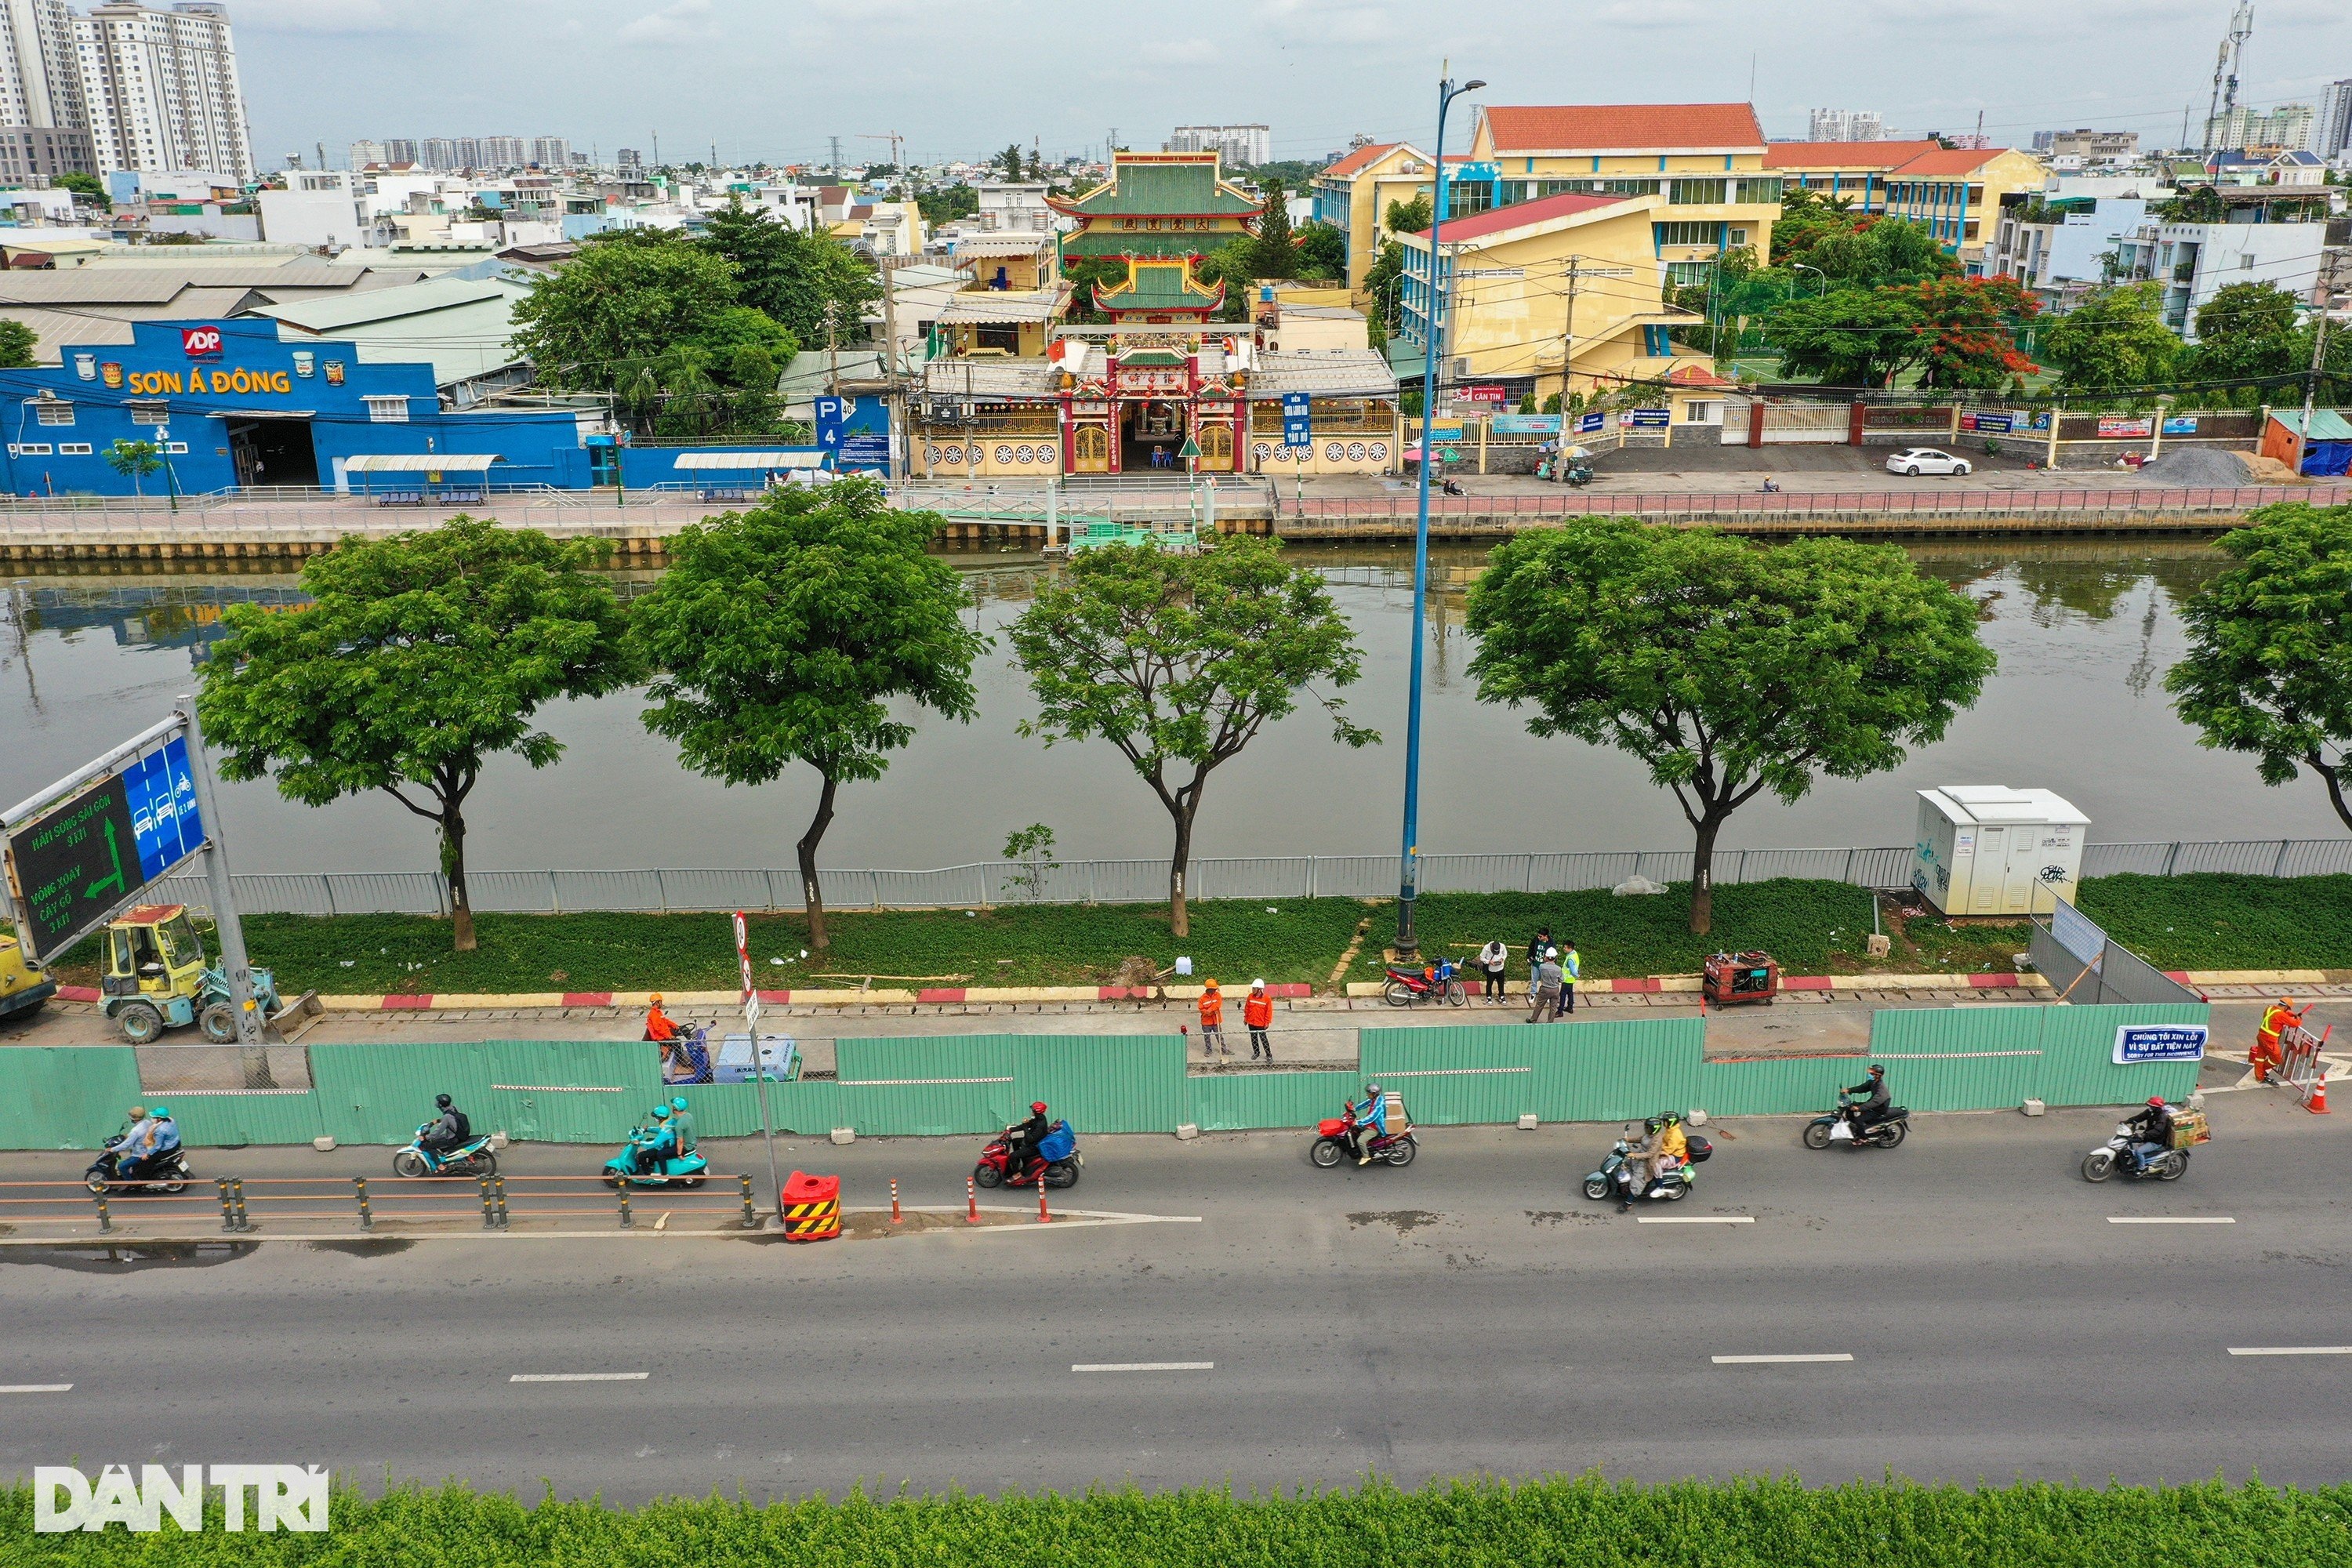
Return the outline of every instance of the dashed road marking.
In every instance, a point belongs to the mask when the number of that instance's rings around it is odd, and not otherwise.
[[[1831,1353],[1800,1353],[1738,1355],[1717,1355],[1710,1358],[1715,1364],[1769,1364],[1790,1363],[1850,1363],[1854,1359],[1850,1353],[1834,1352]]]
[[[540,1383],[607,1382],[643,1381],[649,1378],[649,1372],[601,1372],[597,1373],[577,1373],[512,1374],[509,1382],[517,1384]]]
[[[1756,1222],[1753,1215],[1636,1215],[1638,1224],[1683,1225],[1751,1225]]]
[[[61,1393],[71,1391],[75,1385],[70,1383],[49,1384],[0,1384],[0,1394]]]
[[[2352,1345],[2340,1346],[2265,1347],[2231,1347],[2228,1353],[2234,1357],[2303,1356],[2309,1355],[2352,1355]]]
[[[1212,1362],[1164,1362],[1160,1363],[1072,1363],[1072,1373],[1142,1373],[1213,1370],[1215,1363]]]
[[[2234,1216],[2108,1216],[2107,1223],[2122,1225],[2232,1225],[2236,1223]]]

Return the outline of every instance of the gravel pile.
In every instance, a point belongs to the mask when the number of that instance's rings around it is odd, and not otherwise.
[[[2208,447],[2177,447],[2161,452],[2156,461],[2142,467],[2141,477],[2171,486],[2198,487],[2241,487],[2252,483],[2252,475],[2239,452]]]

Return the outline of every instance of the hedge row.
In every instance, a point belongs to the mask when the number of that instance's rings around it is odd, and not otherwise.
[[[28,1489],[0,1490],[0,1533],[13,1563],[135,1568],[251,1568],[285,1563],[326,1568],[1339,1568],[1342,1565],[1604,1568],[2046,1568],[2161,1563],[2168,1568],[2306,1568],[2352,1562],[2352,1485],[2302,1491],[2221,1482],[2145,1488],[2023,1483],[1975,1490],[1894,1480],[1810,1490],[1793,1479],[1642,1485],[1585,1479],[1517,1484],[1453,1482],[1409,1492],[1375,1482],[1360,1489],[1246,1500],[1221,1490],[1024,1496],[820,1500],[752,1507],[719,1500],[660,1501],[630,1510],[549,1500],[533,1508],[459,1487],[397,1489],[376,1500],[339,1493],[327,1534],[201,1533],[32,1535]]]

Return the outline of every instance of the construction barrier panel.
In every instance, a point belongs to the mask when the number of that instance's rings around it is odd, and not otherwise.
[[[1720,1117],[1823,1111],[1866,1065],[1860,1054],[1706,1060],[1703,1017],[1362,1029],[1359,1069],[1189,1074],[1181,1037],[982,1035],[837,1041],[837,1078],[768,1084],[770,1116],[779,1132],[808,1137],[847,1127],[865,1136],[984,1136],[1023,1119],[1034,1100],[1094,1133],[1166,1132],[1187,1121],[1210,1131],[1311,1126],[1371,1079],[1402,1095],[1419,1125],[1507,1123],[1531,1113],[1545,1121],[1617,1121],[1696,1106]],[[678,1091],[661,1083],[655,1047],[636,1041],[312,1046],[312,1090],[167,1093],[189,1144],[303,1143],[323,1132],[347,1143],[405,1143],[445,1090],[482,1127],[520,1141],[619,1143],[652,1104]],[[2114,1064],[2118,1026],[2208,1023],[2205,1004],[1885,1009],[1874,1014],[1870,1058],[1887,1062],[1897,1100],[1916,1110],[1992,1110],[2037,1097],[2052,1106],[2118,1104],[2193,1092],[2197,1063]],[[95,1148],[142,1095],[134,1050],[106,1046],[0,1051],[0,1148]],[[759,1131],[758,1085],[687,1089],[703,1138],[745,1137]]]
[[[783,1184],[781,1200],[787,1243],[812,1242],[837,1238],[841,1232],[840,1177],[808,1174],[795,1169]]]

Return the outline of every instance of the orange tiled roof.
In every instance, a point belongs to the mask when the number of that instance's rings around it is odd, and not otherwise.
[[[1501,153],[1612,149],[1642,150],[1684,148],[1765,147],[1765,137],[1751,104],[1735,103],[1538,106],[1490,106],[1484,110],[1496,150]]]
[[[1637,198],[1613,195],[1564,193],[1448,220],[1444,231],[1446,243],[1469,240],[1558,217],[1612,205]],[[1419,237],[1427,240],[1428,230],[1419,231]]]
[[[1323,175],[1328,177],[1342,177],[1355,174],[1403,143],[1372,143],[1357,149],[1322,171]]]
[[[1955,175],[1973,173],[2009,150],[1996,149],[1979,151],[1965,150],[1946,150],[1938,148],[1925,152],[1897,168],[1895,172],[1913,176]]]
[[[1766,169],[1854,168],[1893,169],[1926,153],[1939,150],[1939,144],[1930,140],[1914,141],[1801,142],[1777,142],[1767,144],[1764,162]]]

